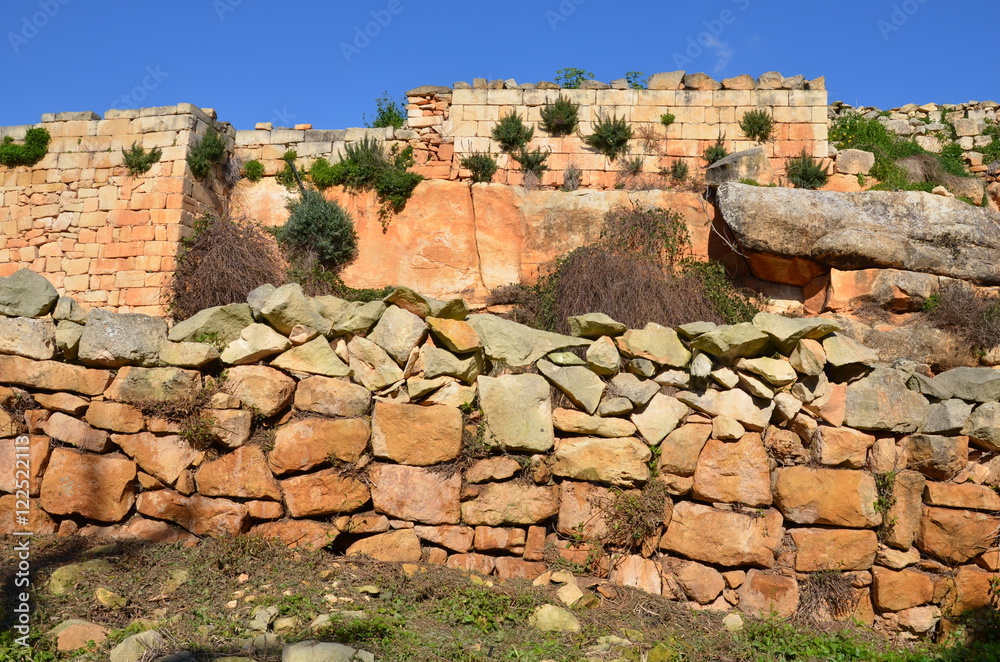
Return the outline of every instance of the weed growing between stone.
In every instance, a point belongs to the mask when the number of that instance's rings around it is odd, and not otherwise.
[[[462,158],[461,163],[461,167],[471,171],[473,183],[487,183],[491,182],[498,168],[498,164],[491,154],[482,152],[476,152]]]
[[[579,121],[578,116],[579,104],[573,103],[567,98],[560,94],[556,101],[541,107],[541,128],[554,137],[571,135],[577,128]]]
[[[209,128],[205,136],[192,145],[187,157],[187,161],[193,175],[198,179],[204,179],[211,171],[212,165],[221,162],[226,153],[225,143],[214,128]]]
[[[628,151],[628,144],[633,136],[632,130],[624,118],[619,118],[615,115],[611,117],[604,116],[600,117],[593,127],[593,133],[582,138],[586,144],[607,157],[609,161],[613,162]]]
[[[123,163],[127,168],[130,175],[134,177],[147,172],[151,169],[152,165],[158,162],[163,154],[161,148],[154,148],[148,152],[137,142],[134,142],[129,150],[122,148],[123,159]]]
[[[51,138],[50,132],[43,128],[32,128],[27,131],[23,144],[17,144],[11,136],[6,136],[0,144],[0,165],[7,167],[13,167],[22,165],[31,166],[39,162],[47,153]]]

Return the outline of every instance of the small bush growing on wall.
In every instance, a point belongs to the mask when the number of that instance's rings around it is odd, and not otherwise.
[[[790,160],[786,166],[786,172],[789,179],[796,188],[811,189],[817,189],[826,184],[828,177],[825,169],[819,161],[808,155],[803,151],[800,156]]]
[[[330,166],[329,173],[321,178],[333,185],[340,185],[356,191],[372,190],[376,192],[381,203],[379,214],[385,228],[390,214],[402,211],[415,188],[424,177],[406,170],[414,164],[413,150],[410,146],[400,150],[397,145],[386,155],[382,141],[369,137],[347,146],[339,162]]]
[[[579,121],[578,116],[579,105],[560,94],[554,103],[544,105],[541,110],[541,125],[544,130],[555,137],[570,135],[576,130]]]
[[[192,145],[187,158],[188,163],[193,175],[199,179],[204,179],[211,171],[211,165],[220,162],[225,154],[225,144],[215,129],[210,127],[203,138]]]
[[[572,67],[559,69],[556,73],[555,82],[564,88],[571,89],[578,89],[583,80],[593,79],[594,74],[583,69]]]
[[[293,168],[293,163],[298,157],[296,150],[288,150],[283,154],[282,159],[285,163],[284,169],[275,175],[276,182],[288,189],[292,190],[296,188],[297,182]]]
[[[665,113],[660,116],[660,121],[663,126],[668,127],[674,123],[676,119],[675,115],[671,113]]]
[[[129,151],[122,147],[123,163],[127,168],[130,175],[134,177],[147,172],[151,169],[152,165],[159,162],[163,151],[159,148],[154,148],[148,152],[140,145],[134,141]]]
[[[524,148],[533,137],[534,129],[526,126],[517,113],[513,111],[502,117],[492,130],[492,138],[498,142],[502,151],[509,154],[516,152]]]
[[[324,190],[333,185],[334,177],[333,167],[326,158],[320,157],[315,160],[311,165],[309,171],[309,177],[318,189]]]
[[[531,173],[540,177],[542,173],[549,168],[545,163],[550,153],[540,149],[528,150],[523,146],[518,153],[512,155],[512,158],[520,165],[520,170],[524,173]]]
[[[594,126],[593,134],[583,137],[585,143],[606,156],[610,161],[614,161],[627,151],[629,141],[632,137],[632,130],[628,125],[624,118],[618,118],[616,115],[610,118],[602,116]]]
[[[761,143],[768,141],[773,137],[774,127],[774,123],[773,119],[767,111],[760,109],[754,109],[744,114],[739,123],[740,128],[744,136],[751,140]]]
[[[461,167],[470,170],[472,174],[472,179],[474,183],[487,183],[491,182],[498,168],[497,162],[490,154],[481,152],[476,152],[461,159]]]
[[[677,158],[671,165],[667,172],[672,180],[676,182],[682,182],[687,179],[689,172],[689,167],[687,163]]]
[[[47,153],[51,140],[51,136],[45,128],[32,128],[26,132],[24,144],[16,144],[11,136],[6,136],[0,146],[0,165],[11,167],[22,165],[31,166],[39,162]]]
[[[365,124],[370,128],[382,128],[391,127],[397,129],[401,129],[404,125],[406,120],[405,103],[401,102],[397,103],[386,90],[376,101],[377,108],[375,117],[370,123]]]
[[[709,165],[713,164],[729,155],[720,138],[713,146],[707,147],[703,154],[704,159]]]
[[[323,266],[332,269],[338,269],[352,261],[357,256],[357,236],[353,222],[347,212],[336,202],[326,200],[319,192],[307,191],[304,196],[289,203],[290,216],[288,222],[276,231],[275,235],[283,243],[297,249],[307,249],[315,251]]]
[[[263,164],[257,160],[251,160],[244,163],[243,169],[243,173],[246,178],[247,179],[252,182],[258,182],[264,176],[265,170]]]

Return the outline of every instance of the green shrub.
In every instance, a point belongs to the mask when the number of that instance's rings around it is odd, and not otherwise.
[[[704,151],[703,156],[704,160],[710,165],[715,163],[729,155],[729,154],[721,139],[713,145],[709,147]]]
[[[190,149],[187,160],[193,175],[198,179],[204,179],[211,171],[211,165],[220,162],[225,154],[225,143],[214,127],[210,127],[203,138],[193,144]]]
[[[282,159],[285,163],[283,170],[276,174],[275,178],[277,183],[290,190],[294,190],[297,186],[297,181],[293,164],[298,157],[296,150],[288,150],[283,154]]]
[[[366,120],[366,126],[370,128],[382,128],[391,127],[395,129],[399,129],[403,127],[406,121],[405,103],[400,102],[398,103],[385,91],[382,97],[376,98],[376,104],[377,108],[375,117],[369,124]]]
[[[721,263],[715,261],[703,262],[692,262],[686,264],[685,273],[697,276],[703,287],[704,296],[711,302],[717,314],[725,324],[737,324],[752,321],[755,315],[760,312],[760,306],[758,301],[735,286]]]
[[[632,137],[632,130],[628,125],[624,118],[618,118],[615,114],[612,118],[600,117],[594,127],[593,133],[583,138],[585,143],[606,156],[610,161],[614,161],[627,151],[629,141]]]
[[[676,119],[675,115],[671,113],[665,113],[661,115],[660,120],[661,124],[665,127],[668,127],[674,123]]]
[[[357,256],[357,237],[354,225],[348,213],[335,202],[327,200],[319,192],[307,191],[304,196],[289,203],[288,207],[290,214],[288,222],[274,233],[280,241],[295,249],[314,251],[322,265],[330,269],[337,269],[351,262]]]
[[[461,167],[472,171],[472,179],[474,183],[487,183],[491,182],[498,168],[497,162],[490,153],[476,152],[461,159]]]
[[[492,130],[492,138],[498,142],[502,151],[509,154],[513,153],[524,148],[533,137],[534,129],[525,125],[518,114],[513,111],[502,117]]]
[[[796,188],[807,189],[817,189],[826,184],[828,177],[826,170],[820,161],[810,156],[803,150],[800,156],[789,160],[786,165],[786,172],[789,179]]]
[[[585,70],[573,67],[569,67],[561,69],[556,72],[555,82],[564,88],[571,89],[578,89],[583,80],[593,79],[594,74]]]
[[[154,148],[148,152],[137,142],[134,142],[129,150],[122,148],[123,162],[127,168],[130,175],[134,177],[147,172],[151,169],[152,165],[159,162],[163,151],[159,148]]]
[[[338,163],[332,165],[320,179],[332,185],[340,185],[355,191],[374,190],[377,194],[381,204],[379,213],[385,225],[390,214],[402,211],[415,188],[423,179],[421,175],[406,171],[414,162],[412,146],[399,151],[398,146],[394,146],[390,154],[386,155],[382,141],[366,137],[356,143],[347,146]]]
[[[965,177],[970,176],[961,160],[961,151],[959,146],[946,145],[940,154],[933,154],[924,149],[913,140],[904,138],[891,132],[876,118],[867,119],[855,112],[849,112],[836,119],[829,128],[829,140],[838,149],[858,149],[871,152],[875,155],[875,163],[869,174],[881,182],[870,190],[912,190],[929,191],[938,185],[943,185],[942,181],[912,182],[906,170],[896,163],[900,159],[921,155],[937,161],[940,167],[939,172]]]
[[[43,128],[32,128],[26,132],[24,144],[16,144],[11,136],[6,136],[0,144],[0,165],[11,167],[22,165],[32,166],[39,162],[47,153],[51,138],[50,132]]]
[[[689,167],[687,163],[677,158],[671,165],[668,171],[670,178],[677,182],[683,182],[687,177],[689,173]]]
[[[645,161],[642,156],[636,156],[632,157],[624,156],[618,160],[619,176],[625,178],[633,178],[638,176],[643,172]]]
[[[579,106],[560,94],[556,101],[541,108],[541,125],[544,130],[555,137],[573,134],[578,125],[578,112]]]
[[[545,163],[549,155],[549,152],[536,149],[529,151],[526,147],[522,147],[518,153],[512,155],[512,157],[519,165],[522,173],[532,172],[538,177],[549,168]]]
[[[1000,124],[991,124],[985,129],[984,134],[992,139],[991,143],[977,148],[977,150],[984,155],[984,163],[988,165],[1000,158]]]
[[[243,164],[243,173],[246,178],[247,179],[252,182],[258,182],[264,176],[265,172],[263,164],[257,160],[250,160]]]
[[[315,186],[321,191],[333,186],[334,173],[333,168],[326,158],[320,157],[315,160],[311,165],[309,171],[309,176]]]
[[[773,119],[769,113],[762,109],[754,109],[744,114],[739,123],[740,128],[744,135],[749,139],[759,143],[766,142],[773,137],[774,127],[774,123]]]
[[[638,71],[631,71],[626,73],[625,77],[630,89],[642,90],[647,88],[647,84],[648,82],[646,77],[644,77],[644,72]]]

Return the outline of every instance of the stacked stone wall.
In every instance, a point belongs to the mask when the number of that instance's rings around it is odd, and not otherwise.
[[[916,361],[881,365],[872,351],[850,339],[832,318],[793,319],[762,313],[750,324],[628,328],[600,314],[571,318],[572,336],[537,331],[489,314],[471,314],[461,300],[439,301],[399,288],[385,300],[364,304],[304,296],[297,285],[259,288],[243,303],[207,310],[170,328],[162,318],[93,311],[88,314],[27,269],[0,281],[0,530],[14,533],[18,499],[30,498],[30,528],[35,534],[135,536],[165,542],[244,533],[388,561],[425,562],[505,577],[535,578],[553,567],[568,567],[702,608],[791,617],[812,589],[814,572],[844,583],[854,600],[825,614],[832,619],[854,618],[906,636],[931,634],[955,615],[987,606],[1000,564],[1000,458],[1000,370],[967,367],[934,375]],[[626,543],[608,504],[639,492],[655,496],[649,535]],[[18,494],[10,470],[16,456],[30,456],[31,486]],[[210,444],[193,436],[206,420],[212,431]]]

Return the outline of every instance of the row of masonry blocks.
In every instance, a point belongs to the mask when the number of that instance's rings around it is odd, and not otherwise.
[[[48,153],[35,167],[10,169],[0,174],[0,276],[5,276],[25,266],[47,275],[57,287],[88,305],[108,306],[135,312],[156,313],[162,310],[161,293],[175,267],[180,240],[190,235],[196,216],[206,207],[215,207],[208,187],[192,177],[186,159],[189,145],[213,125],[232,147],[232,129],[214,122],[215,111],[186,104],[165,107],[108,111],[102,119],[94,112],[45,113],[40,124],[52,137]],[[121,152],[136,142],[148,149],[161,148],[161,159],[146,173],[137,177],[128,176]],[[0,137],[23,138],[30,126],[0,127]]]

